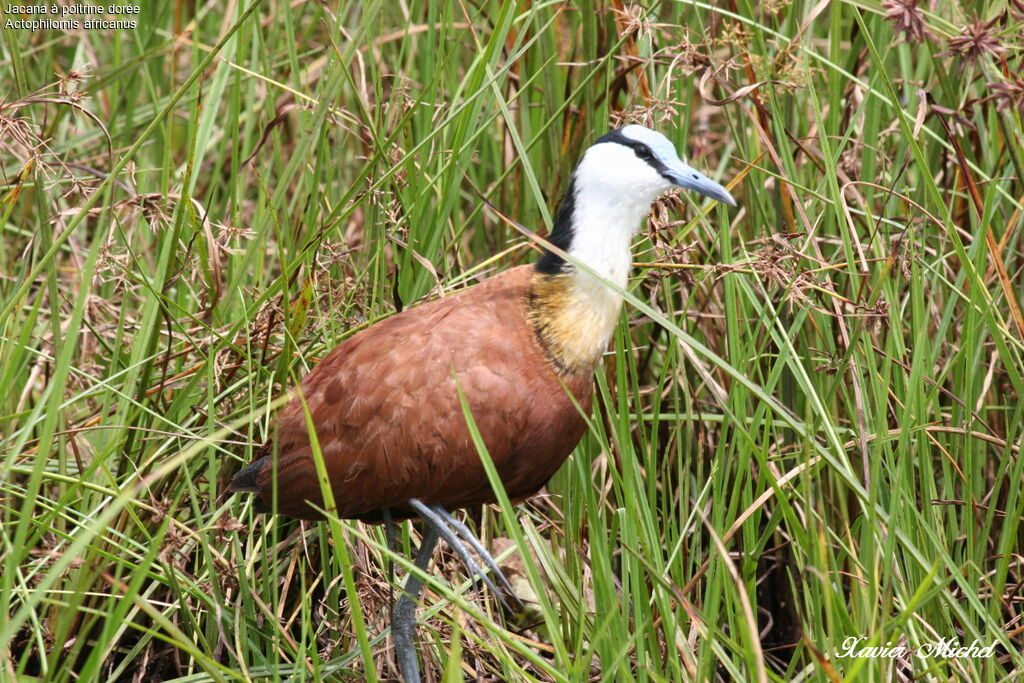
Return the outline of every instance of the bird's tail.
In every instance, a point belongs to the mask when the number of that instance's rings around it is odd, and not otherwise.
[[[229,485],[229,491],[236,492],[259,493],[262,489],[259,481],[263,471],[268,465],[268,457],[264,456],[251,463],[238,472],[232,479]]]

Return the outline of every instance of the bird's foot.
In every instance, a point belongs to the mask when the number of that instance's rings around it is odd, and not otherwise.
[[[504,608],[513,614],[517,614],[523,610],[523,604],[516,595],[514,589],[497,564],[495,560],[469,528],[440,505],[428,505],[413,497],[408,502],[409,506],[432,528],[446,541],[459,556],[471,577],[478,577],[497,598]],[[486,572],[473,558],[467,544],[473,549],[501,585],[501,589],[492,581]]]

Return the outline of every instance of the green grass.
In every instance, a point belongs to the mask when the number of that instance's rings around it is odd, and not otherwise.
[[[661,201],[635,252],[637,263],[615,344],[599,372],[590,431],[541,498],[471,516],[535,606],[528,623],[510,624],[443,550],[420,616],[419,641],[428,680],[599,680],[1014,680],[1024,672],[1024,465],[1022,442],[1024,147],[1024,16],[1016,3],[768,3],[665,2],[623,7],[589,3],[300,3],[264,2],[143,4],[135,30],[73,32],[0,28],[0,610],[0,680],[374,680],[397,675],[388,637],[388,560],[404,573],[419,532],[405,524],[394,555],[379,528],[352,523],[311,525],[254,515],[246,498],[224,495],[228,479],[266,438],[282,394],[337,342],[398,308],[533,258],[536,250],[502,215],[542,234],[581,150],[622,120],[647,122],[670,136],[698,168],[731,182],[742,208],[699,207],[690,196]],[[845,639],[864,636],[858,647],[893,644],[921,652],[944,638],[997,646],[991,658],[840,658]]]

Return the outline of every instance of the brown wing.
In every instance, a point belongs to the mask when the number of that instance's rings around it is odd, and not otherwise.
[[[466,290],[406,311],[367,328],[336,347],[299,385],[310,411],[341,517],[378,520],[383,508],[393,508],[399,516],[406,501],[412,497],[453,508],[493,501],[494,497],[465,423],[456,387],[460,386],[508,493],[514,500],[534,493],[554,473],[581,438],[586,425],[565,391],[570,389],[585,410],[590,410],[591,374],[558,378],[524,319],[530,266],[513,269]],[[320,517],[307,501],[322,505],[301,402],[296,397],[278,417],[277,510],[303,519]],[[273,471],[268,458],[261,467],[252,466],[262,502],[271,504]]]

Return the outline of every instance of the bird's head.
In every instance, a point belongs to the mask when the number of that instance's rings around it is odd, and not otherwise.
[[[632,262],[631,245],[654,201],[661,194],[675,187],[683,187],[736,207],[736,201],[724,187],[684,163],[667,137],[643,126],[629,125],[602,136],[584,153],[558,209],[548,241],[568,258],[553,250],[546,250],[535,265],[535,278],[530,297],[530,323],[558,368],[590,371],[605,350],[619,318],[622,301],[620,290],[626,288]]]
[[[617,200],[649,205],[653,200],[666,191],[675,187],[681,187],[733,206],[738,204],[724,187],[689,166],[681,159],[672,143],[662,134],[640,125],[628,125],[602,136],[587,150],[576,171],[575,180],[578,186],[601,194],[611,201]]]
[[[585,262],[616,282],[624,283],[629,268],[631,240],[641,228],[643,219],[649,213],[652,203],[658,196],[675,187],[682,187],[733,206],[738,205],[726,188],[692,168],[682,161],[671,142],[664,135],[639,125],[629,125],[604,135],[588,148],[573,174],[569,187],[558,209],[549,241],[556,247]],[[571,271],[571,267],[556,253],[548,250],[536,264],[540,273],[555,274]]]

